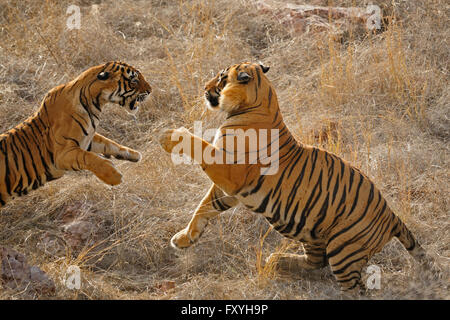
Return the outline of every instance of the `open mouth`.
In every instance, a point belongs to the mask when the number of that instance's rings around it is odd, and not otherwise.
[[[138,95],[137,100],[137,101],[141,102],[144,101],[149,94],[150,93],[142,93]]]
[[[148,95],[147,93],[142,93],[144,94],[139,94],[136,98],[131,101],[129,105],[129,109],[132,111],[135,111],[138,107],[138,103],[144,101]]]
[[[137,109],[137,103],[136,105],[137,99],[135,99],[131,101],[129,106],[130,110],[134,110]]]
[[[205,96],[208,103],[211,108],[215,108],[215,107],[219,106],[219,96],[214,96],[207,92],[206,92]]]

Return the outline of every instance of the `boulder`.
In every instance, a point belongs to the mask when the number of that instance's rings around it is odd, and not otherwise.
[[[0,283],[3,287],[22,292],[29,295],[42,294],[47,295],[51,295],[55,293],[55,284],[39,267],[28,265],[27,260],[24,255],[10,248],[0,247]]]
[[[271,15],[283,25],[293,28],[294,31],[303,33],[308,32],[313,32],[330,31],[334,33],[342,33],[356,27],[371,30],[381,28],[381,20],[382,16],[380,8],[372,5],[365,8],[357,7],[351,7],[347,8],[341,7],[329,7],[310,5],[301,5],[270,0],[256,0],[255,4],[259,13]]]

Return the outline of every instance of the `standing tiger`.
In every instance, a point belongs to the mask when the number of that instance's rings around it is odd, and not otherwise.
[[[160,136],[160,143],[167,152],[175,152],[181,136],[191,147],[177,150],[198,162],[204,171],[214,183],[199,205],[187,227],[172,237],[171,244],[177,248],[187,248],[199,239],[209,219],[224,211],[241,203],[254,212],[263,214],[272,226],[283,236],[300,241],[304,248],[304,255],[280,253],[272,254],[269,260],[274,261],[279,270],[318,269],[329,264],[335,277],[344,291],[363,288],[361,272],[367,261],[385,245],[395,235],[412,256],[422,263],[429,262],[429,257],[415,239],[402,221],[392,211],[379,191],[367,176],[341,158],[322,149],[300,143],[295,140],[284,123],[279,108],[275,89],[265,75],[269,68],[259,64],[241,63],[227,68],[206,84],[205,95],[210,109],[220,109],[227,114],[226,121],[221,125],[213,145],[193,135],[185,128],[167,130]],[[239,156],[235,148],[228,148],[227,140],[237,138],[227,133],[227,129],[258,130],[278,129],[278,136],[266,144],[258,147],[260,152],[277,142],[278,147],[270,153],[278,152],[278,171],[274,174],[264,174],[265,165],[258,163],[227,163],[224,159],[210,163],[203,158],[195,157],[195,145],[200,146],[203,153],[209,148],[213,156],[233,154]],[[244,153],[247,157],[254,151],[247,145]]]
[[[67,171],[89,170],[105,183],[111,185],[118,185],[123,177],[116,169],[111,161],[99,155],[137,162],[141,157],[139,152],[123,146],[101,135],[96,132],[103,106],[109,102],[123,106],[130,112],[137,111],[137,101],[143,101],[152,89],[140,72],[133,67],[121,62],[110,62],[86,70],[75,79],[63,85],[58,86],[49,91],[44,98],[38,111],[32,116],[14,128],[0,135],[0,208],[16,196],[26,195],[30,190],[38,188],[46,182],[59,178]]]

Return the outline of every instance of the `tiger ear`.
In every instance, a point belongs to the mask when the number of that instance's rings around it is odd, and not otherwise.
[[[237,78],[238,81],[243,82],[247,82],[251,80],[249,79],[253,79],[252,78],[248,73],[244,72],[239,72]]]
[[[109,78],[109,73],[107,72],[100,72],[97,76],[98,79],[101,80],[105,80]]]
[[[269,71],[270,67],[265,67],[264,65],[260,64],[261,70],[262,68],[263,73],[267,73]]]

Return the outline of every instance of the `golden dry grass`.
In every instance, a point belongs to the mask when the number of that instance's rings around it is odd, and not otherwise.
[[[277,24],[270,16],[256,13],[250,2],[235,0],[178,0],[126,1],[122,0],[24,1],[3,0],[0,5],[0,132],[13,127],[37,109],[45,93],[54,86],[68,81],[90,66],[113,60],[123,60],[139,68],[154,88],[152,96],[134,119],[115,106],[106,107],[99,132],[143,153],[142,163],[115,162],[124,175],[124,183],[111,189],[89,173],[70,173],[0,210],[0,244],[15,248],[48,273],[57,285],[56,296],[39,298],[77,299],[342,299],[337,283],[328,269],[292,278],[277,278],[262,262],[272,252],[301,250],[299,244],[285,239],[271,229],[263,218],[239,207],[228,211],[212,221],[197,245],[183,252],[174,251],[169,245],[170,237],[188,222],[191,214],[210,185],[208,178],[195,166],[174,166],[155,140],[161,128],[184,126],[189,128],[195,120],[203,120],[204,129],[218,127],[223,115],[204,112],[203,85],[214,73],[230,64],[242,61],[261,61],[272,67],[268,75],[276,87],[282,111],[289,128],[303,142],[322,146],[357,165],[374,180],[397,213],[407,224],[427,250],[447,269],[450,252],[449,198],[450,172],[450,143],[449,23],[450,9],[446,0],[376,1],[393,18],[383,33],[367,34],[356,29],[337,41],[326,33],[295,34],[288,27]],[[367,297],[375,299],[449,298],[448,278],[430,281],[419,276],[413,260],[395,239],[369,262],[382,268],[382,290],[372,290]],[[65,249],[56,253],[45,252],[39,244],[44,236],[62,237],[60,218],[72,207],[91,215],[100,229],[98,238],[79,250]],[[82,269],[82,289],[77,291],[68,290],[61,281],[69,264]],[[72,4],[81,5],[81,30],[66,30],[66,8]],[[365,7],[370,1],[355,0],[318,1],[309,3]],[[0,299],[28,298],[20,293],[0,288]],[[160,290],[168,280],[176,282],[174,290]]]

